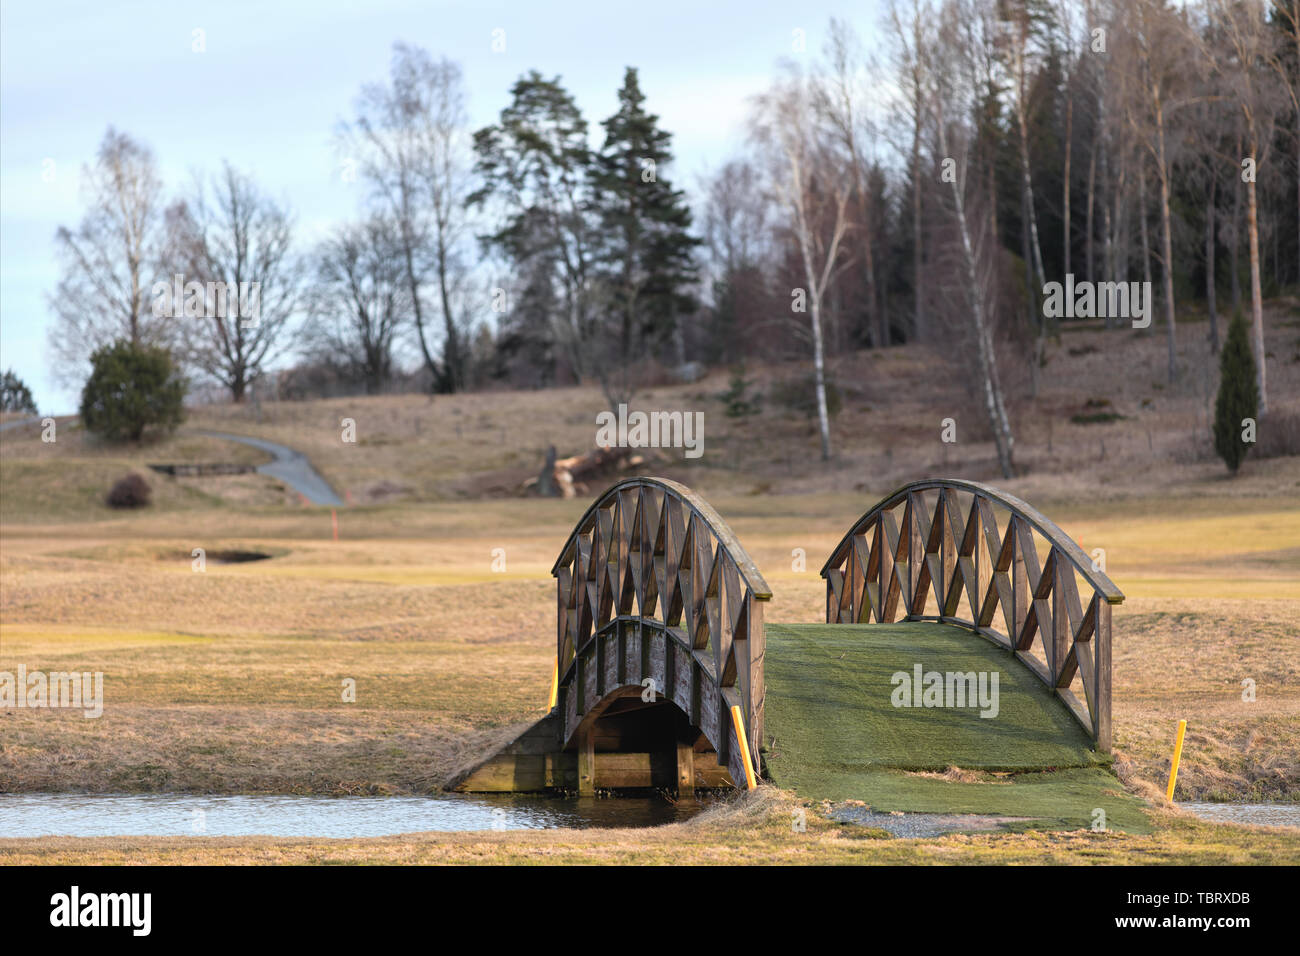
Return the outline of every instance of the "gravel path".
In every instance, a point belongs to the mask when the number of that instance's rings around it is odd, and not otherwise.
[[[1024,821],[1033,818],[974,814],[949,814],[884,812],[851,805],[843,805],[834,808],[829,816],[832,820],[883,829],[900,838],[928,838],[954,832],[991,831],[1000,829],[1003,824]]]
[[[0,424],[0,432],[18,428],[22,426],[34,424],[38,424],[43,420],[40,416],[30,418],[15,420]]]
[[[314,504],[337,507],[345,504],[324,478],[313,467],[305,455],[286,446],[263,439],[210,430],[196,430],[199,434],[238,442],[258,448],[274,455],[274,460],[257,468],[257,472],[277,478],[283,481]]]

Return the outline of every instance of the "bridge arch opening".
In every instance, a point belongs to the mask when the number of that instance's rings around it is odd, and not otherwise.
[[[718,765],[717,752],[708,734],[692,723],[688,714],[671,699],[639,683],[616,688],[585,713],[572,734],[569,748],[577,754],[577,777],[579,793],[592,793],[598,790],[636,790],[649,789],[675,791],[679,796],[692,796],[697,788],[733,787],[734,783],[726,768]]]

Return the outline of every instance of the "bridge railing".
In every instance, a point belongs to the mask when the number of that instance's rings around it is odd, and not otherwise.
[[[861,517],[839,543],[820,572],[827,582],[827,623],[886,623],[898,620],[932,620],[966,627],[1016,654],[1065,704],[1103,752],[1111,749],[1111,607],[1123,602],[1123,594],[1092,559],[1054,523],[1024,501],[980,483],[953,479],[928,479],[901,486]]]
[[[603,493],[578,522],[551,570],[557,582],[557,705],[563,718],[563,737],[568,743],[585,714],[616,688],[642,684],[674,701],[706,736],[738,784],[745,779],[731,715],[732,705],[741,707],[753,767],[758,768],[764,714],[764,650],[763,603],[771,599],[771,590],[726,523],[708,503],[681,484],[664,479],[640,477],[618,482]]]

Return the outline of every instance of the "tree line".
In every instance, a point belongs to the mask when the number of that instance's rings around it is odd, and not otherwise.
[[[1209,344],[1218,351],[1223,310],[1247,316],[1261,415],[1268,410],[1263,298],[1300,282],[1300,0],[891,0],[875,28],[880,48],[866,49],[853,23],[832,19],[822,50],[794,50],[749,109],[744,147],[687,192],[674,181],[672,137],[649,107],[634,67],[625,72],[616,110],[593,130],[559,76],[521,75],[494,124],[470,131],[460,67],[410,44],[396,44],[386,81],[365,86],[335,136],[341,172],[366,186],[359,215],[307,250],[296,241],[293,213],[230,165],[167,200],[149,148],[110,128],[86,177],[89,204],[79,227],[57,232],[63,275],[50,301],[58,317],[51,338],[59,368],[77,377],[90,350],[116,338],[163,346],[238,402],[286,354],[296,363],[284,379],[305,390],[422,388],[434,392],[598,382],[611,405],[628,400],[649,376],[772,358],[805,361],[825,458],[832,456],[828,393],[837,354],[921,340],[943,346],[984,413],[1004,472],[1015,469],[1011,393],[1033,396],[1062,317],[1049,301],[1052,283],[1150,283],[1146,314],[1168,343],[1167,378],[1178,380],[1179,303],[1207,312]],[[153,315],[149,290],[178,271],[199,283],[260,284],[257,322],[197,302],[198,322]],[[1106,314],[1107,326],[1128,326],[1130,316]]]

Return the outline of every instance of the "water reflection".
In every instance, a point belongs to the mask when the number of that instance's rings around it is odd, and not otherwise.
[[[407,832],[632,827],[656,826],[688,819],[704,807],[696,801],[674,803],[659,797],[580,798],[570,799],[532,795],[472,795],[450,794],[422,797],[324,797],[288,795],[220,796],[177,794],[107,795],[63,794],[0,794],[0,837],[69,836],[308,836],[338,838],[382,836]]]
[[[1283,826],[1300,827],[1300,804],[1243,804],[1221,803],[1180,803],[1178,807],[1189,811],[1204,819],[1219,822],[1228,822],[1266,826]]]

